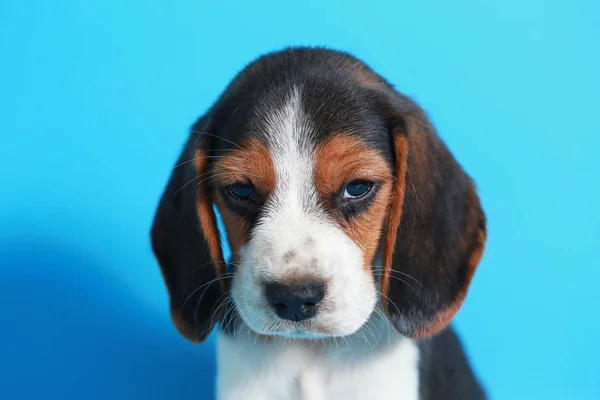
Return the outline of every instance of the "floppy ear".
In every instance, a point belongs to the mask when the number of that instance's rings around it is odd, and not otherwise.
[[[207,117],[203,117],[197,122],[173,171],[159,204],[154,220],[151,232],[151,240],[154,253],[160,265],[169,294],[172,319],[181,334],[192,341],[204,341],[220,317],[213,314],[220,308],[217,303],[221,300],[224,289],[223,280],[224,261],[222,255],[217,224],[213,208],[213,194],[205,174],[208,164],[206,155],[210,140],[205,137],[199,141],[197,131],[207,132],[209,122]]]
[[[425,338],[435,334],[447,326],[462,304],[467,294],[469,285],[483,252],[486,235],[486,220],[472,181],[457,162],[446,146],[437,135],[434,128],[421,108],[410,100],[391,90],[385,94],[386,112],[389,118],[395,155],[396,179],[384,246],[382,290],[385,308],[397,330],[403,335],[414,338]]]

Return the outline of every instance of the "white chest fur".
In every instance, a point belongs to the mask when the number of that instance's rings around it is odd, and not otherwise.
[[[345,338],[303,341],[280,338],[258,338],[249,332],[239,332],[234,336],[220,334],[218,338],[218,369],[217,390],[218,400],[360,400],[418,400],[419,378],[418,366],[419,352],[417,346],[407,339],[394,335],[387,337],[384,341],[379,338],[370,338],[368,333]]]

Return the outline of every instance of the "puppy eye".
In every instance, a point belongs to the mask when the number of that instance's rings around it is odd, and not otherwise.
[[[228,192],[235,198],[242,200],[251,200],[254,196],[255,193],[253,185],[249,184],[243,184],[240,183],[236,184],[232,184],[227,187]]]
[[[373,182],[361,181],[351,181],[345,188],[343,197],[346,199],[355,199],[363,197],[370,192],[373,186]]]

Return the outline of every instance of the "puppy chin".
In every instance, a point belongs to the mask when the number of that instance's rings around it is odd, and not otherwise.
[[[255,332],[261,335],[279,337],[292,340],[296,339],[299,340],[319,340],[328,338],[341,337],[352,335],[362,327],[357,325],[356,329],[338,330],[340,329],[319,329],[319,327],[305,327],[300,324],[296,324],[299,326],[284,326],[278,325],[277,328],[269,331]]]

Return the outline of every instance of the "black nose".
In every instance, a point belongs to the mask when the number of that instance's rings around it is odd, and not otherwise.
[[[325,287],[323,283],[315,284],[308,284],[292,286],[274,283],[266,284],[266,298],[280,318],[295,321],[302,321],[313,317],[317,311],[317,305],[323,298],[325,294]]]

